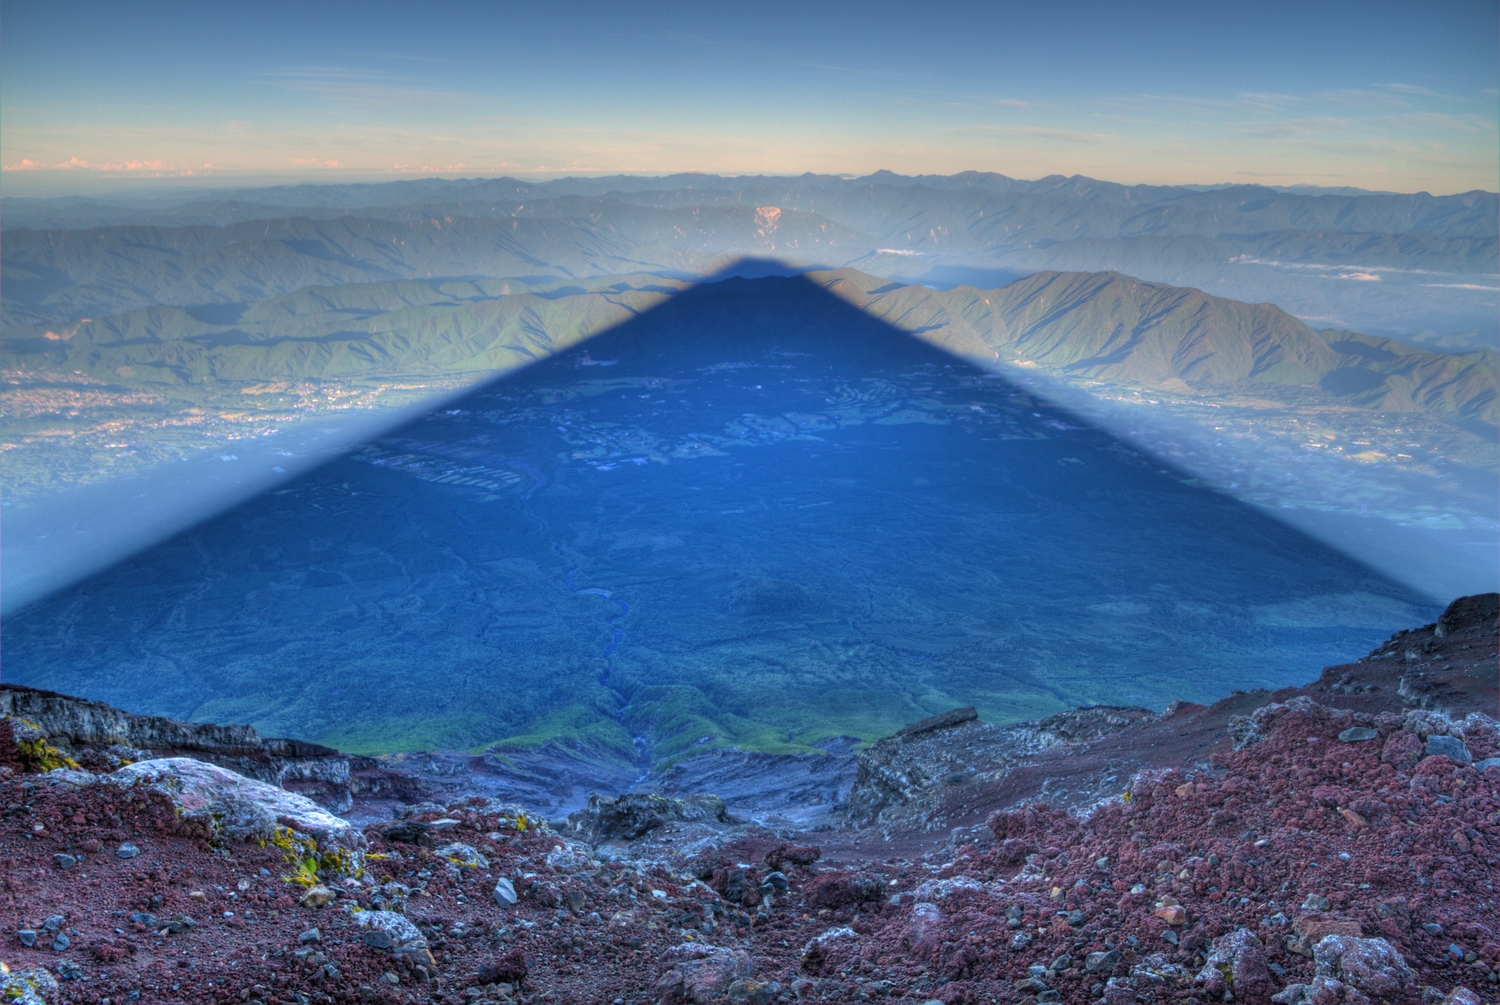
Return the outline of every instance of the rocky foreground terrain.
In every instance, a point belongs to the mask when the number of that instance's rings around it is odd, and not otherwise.
[[[1357,663],[1330,668],[1304,689],[1236,694],[1212,706],[1177,705],[1160,715],[1137,709],[1080,709],[1038,722],[999,727],[961,709],[914,724],[852,756],[837,746],[819,764],[786,766],[725,753],[679,767],[656,791],[592,797],[573,813],[543,821],[517,797],[546,789],[545,772],[508,794],[503,774],[477,772],[454,755],[379,762],[235,728],[174,723],[48,692],[0,686],[0,958],[8,967],[0,1000],[34,1003],[572,1003],[843,1002],[1044,1003],[1276,1002],[1280,1005],[1500,1001],[1500,726],[1497,722],[1497,595],[1460,599],[1434,625],[1401,633]],[[712,782],[744,799],[704,792]],[[778,814],[776,792],[796,804]]]

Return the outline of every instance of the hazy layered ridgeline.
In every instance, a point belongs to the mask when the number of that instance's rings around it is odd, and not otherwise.
[[[882,172],[864,178],[675,176],[572,179],[536,184],[506,178],[231,190],[111,203],[81,199],[4,199],[7,322],[63,322],[149,304],[240,304],[307,285],[399,278],[572,278],[649,271],[696,278],[714,274],[735,256],[772,254],[803,267],[854,267],[869,273],[941,286],[964,282],[990,287],[1036,270],[1115,271],[1253,302],[1274,302],[1319,327],[1347,327],[1444,348],[1500,348],[1496,194],[1482,191],[1441,197],[1348,190],[1281,190],[1259,186],[1127,186],[1078,177],[1021,181],[989,173],[912,177]]]

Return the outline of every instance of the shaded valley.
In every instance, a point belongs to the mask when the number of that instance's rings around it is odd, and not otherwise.
[[[1428,620],[1433,602],[1151,458],[1012,381],[980,370],[864,313],[807,279],[732,280],[688,291],[585,343],[512,375],[9,618],[6,633],[8,679],[180,718],[233,722],[364,752],[503,744],[502,752],[566,738],[641,770],[715,747],[805,753],[838,736],[870,739],[936,710],[972,703],[997,722],[1032,718],[1079,704],[1151,705],[1295,682],[1307,667],[1339,662],[1404,624]]]

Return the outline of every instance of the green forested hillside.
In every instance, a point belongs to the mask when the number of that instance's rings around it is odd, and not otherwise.
[[[809,275],[864,311],[975,360],[1038,367],[1053,373],[1156,388],[1219,390],[1257,386],[1297,389],[1310,397],[1374,409],[1500,422],[1494,353],[1444,354],[1339,329],[1319,332],[1271,304],[1248,304],[1113,273],[1040,273],[994,290],[898,285],[850,269]],[[687,282],[636,275],[575,282],[386,282],[308,288],[256,303],[231,323],[214,324],[186,308],[153,306],[79,324],[66,339],[42,325],[13,329],[3,342],[5,367],[74,371],[128,386],[178,386],[185,394],[209,382],[447,376],[501,372],[546,356],[692,288]]]

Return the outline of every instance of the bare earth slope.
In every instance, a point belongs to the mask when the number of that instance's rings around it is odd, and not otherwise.
[[[107,740],[191,740],[201,754],[250,742],[241,732],[142,719],[37,692],[7,691],[8,707],[32,710],[62,730],[50,741],[20,716],[3,718],[0,914],[7,1000],[59,1002],[493,1002],[584,1003],[833,1001],[1050,1002],[1481,1002],[1494,997],[1500,953],[1494,883],[1500,864],[1500,743],[1496,711],[1496,594],[1458,600],[1435,625],[1400,633],[1360,662],[1328,669],[1314,685],[1148,714],[1133,710],[1082,710],[993,736],[964,709],[915,724],[858,755],[858,777],[844,816],[879,815],[904,827],[794,830],[741,822],[714,796],[604,798],[548,828],[513,803],[477,795],[404,805],[389,822],[351,829],[299,797],[228,772],[206,773],[169,758],[111,770]],[[68,750],[98,773],[66,767]],[[979,777],[954,780],[954,758]]]

